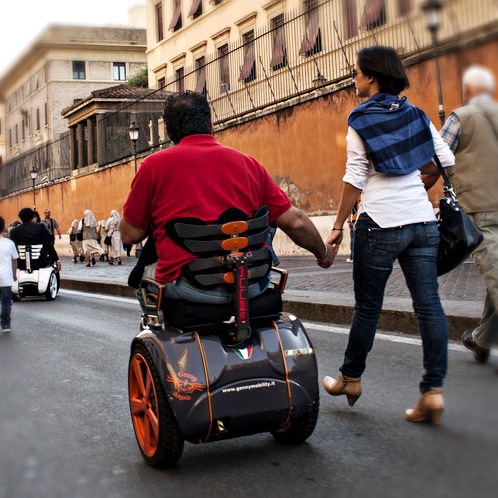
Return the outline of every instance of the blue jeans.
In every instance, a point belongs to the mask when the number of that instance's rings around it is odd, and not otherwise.
[[[164,294],[166,298],[175,299],[181,299],[193,302],[199,302],[213,304],[225,304],[233,301],[233,293],[220,288],[204,288],[196,286],[182,276],[172,282],[164,284]],[[267,289],[270,281],[269,275],[262,280],[262,281],[248,285],[248,298],[250,299],[259,295]]]
[[[382,307],[386,284],[392,271],[394,262],[398,259],[411,295],[414,308],[419,324],[423,348],[423,362],[425,371],[420,386],[420,391],[425,392],[435,387],[442,387],[447,369],[447,348],[448,336],[447,323],[438,293],[438,281],[436,265],[439,240],[439,234],[436,222],[419,223],[386,229],[380,228],[367,214],[361,214],[356,223],[353,263],[353,272],[355,299],[354,314],[344,361],[340,369],[345,376],[360,377],[366,368],[366,358],[373,345],[377,324]]]
[[[11,289],[11,285],[6,287],[0,287],[1,312],[1,328],[10,327],[11,321],[12,296]]]

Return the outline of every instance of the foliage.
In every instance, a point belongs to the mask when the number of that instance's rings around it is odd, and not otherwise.
[[[146,64],[137,71],[127,79],[128,83],[132,86],[146,88],[148,88],[148,70]]]

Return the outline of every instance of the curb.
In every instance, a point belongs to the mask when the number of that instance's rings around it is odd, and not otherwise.
[[[291,297],[284,293],[283,307],[284,311],[294,314],[302,320],[307,321],[315,321],[325,323],[333,323],[343,325],[350,325],[352,320],[353,305],[318,303],[310,299]],[[419,328],[415,313],[411,311],[384,309],[381,313],[378,324],[378,329],[410,335],[419,335]],[[61,288],[66,289],[136,298],[135,290],[126,285],[106,282],[96,282],[61,278]],[[449,339],[459,341],[463,330],[477,328],[480,318],[451,315],[446,315],[448,325]]]
[[[353,306],[318,303],[300,300],[288,299],[284,299],[283,307],[285,311],[295,314],[302,320],[332,323],[349,326],[352,322]],[[415,313],[410,311],[405,311],[384,309],[381,313],[377,327],[378,330],[418,336],[420,333],[417,319]],[[464,330],[474,329],[478,326],[479,322],[478,318],[450,315],[446,315],[448,326],[448,335],[450,340],[459,341]]]

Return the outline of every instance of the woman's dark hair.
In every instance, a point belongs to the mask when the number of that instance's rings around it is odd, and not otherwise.
[[[3,233],[5,229],[5,221],[3,217],[0,217],[0,234],[4,234]]]
[[[385,46],[377,45],[361,49],[358,53],[357,60],[358,66],[365,75],[375,77],[379,85],[379,91],[382,93],[389,93],[397,95],[410,86],[409,80],[406,73],[403,63],[397,53],[393,48]]]
[[[194,92],[187,92],[175,94],[168,97],[165,102],[163,116],[169,138],[176,144],[186,136],[197,134],[211,134],[211,112],[208,101],[202,94]]]

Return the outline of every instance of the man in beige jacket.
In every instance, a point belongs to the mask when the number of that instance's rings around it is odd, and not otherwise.
[[[453,111],[440,132],[456,156],[456,163],[453,168],[449,168],[450,178],[458,199],[463,209],[469,214],[484,236],[484,240],[472,255],[475,263],[485,282],[487,288],[482,317],[479,326],[474,330],[466,330],[462,336],[462,343],[473,352],[474,358],[478,363],[487,363],[490,351],[498,336],[498,161],[498,104],[493,98],[495,87],[495,79],[493,73],[486,68],[479,66],[472,66],[465,71],[462,80],[464,106]]]

